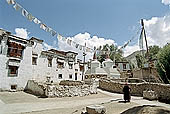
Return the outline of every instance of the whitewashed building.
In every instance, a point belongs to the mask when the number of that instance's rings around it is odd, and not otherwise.
[[[0,29],[0,90],[9,90],[13,89],[22,90],[24,89],[28,80],[33,79],[37,81],[46,81],[47,77],[50,77],[53,81],[54,82],[58,82],[62,80],[76,80],[80,81],[82,79],[82,75],[80,71],[80,63],[77,62],[77,53],[69,51],[69,52],[60,51],[52,49],[47,51],[43,51],[43,40],[38,39],[33,37],[29,40],[25,39],[12,35],[11,34],[11,33],[4,30]]]
[[[96,53],[94,53],[94,55],[93,59],[90,64],[90,68],[85,72],[85,79],[98,78],[105,77],[116,78],[120,78],[120,74],[116,67],[115,66],[114,62],[108,57],[110,56],[107,56],[106,60],[102,62],[102,64],[98,61],[96,57]]]

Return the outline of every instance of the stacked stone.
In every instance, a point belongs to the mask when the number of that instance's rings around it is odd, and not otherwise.
[[[95,87],[91,85],[87,85],[73,86],[61,86],[63,85],[57,86],[51,85],[47,85],[46,92],[46,96],[49,97],[70,97],[79,96],[81,97],[86,96],[92,94],[97,94],[97,88],[95,88]]]

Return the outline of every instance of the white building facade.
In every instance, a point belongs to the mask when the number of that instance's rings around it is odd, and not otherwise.
[[[80,65],[77,61],[77,53],[69,51],[69,52],[60,51],[52,49],[47,51],[43,51],[43,44],[42,46],[43,41],[36,38],[32,38],[28,40],[18,37],[11,35],[11,33],[4,30],[0,29],[0,90],[22,90],[24,89],[26,85],[28,80],[33,79],[37,81],[46,81],[47,77],[50,77],[53,82],[59,82],[62,80],[75,80],[79,81],[82,79],[82,75],[80,71]]]

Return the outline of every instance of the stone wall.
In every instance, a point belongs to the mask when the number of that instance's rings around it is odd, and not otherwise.
[[[47,82],[45,83],[36,82],[33,80],[29,80],[25,89],[26,92],[33,94],[37,96],[48,97],[68,97],[81,96],[79,97],[86,96],[92,94],[96,94],[97,92],[97,85],[95,83],[90,85],[85,84],[81,84],[74,86],[73,85],[67,86],[68,82],[66,81],[67,82],[66,85],[60,85],[52,83]],[[71,80],[71,84],[73,83]]]
[[[133,78],[137,78],[144,79],[144,80],[149,82],[149,79],[151,82],[162,83],[163,82],[160,77],[156,69],[157,68],[150,68],[152,69],[146,68],[139,69],[138,67],[138,69],[134,69],[133,72]]]
[[[153,83],[149,84],[148,82],[144,82],[142,83],[128,83],[128,84],[131,89],[131,93],[132,95],[143,96],[143,91],[145,91],[149,89],[154,90],[157,95],[159,100],[165,100],[165,99],[169,101],[170,101],[170,84]],[[118,82],[107,79],[103,79],[99,80],[99,88],[109,91],[117,93],[123,93],[123,91],[122,91],[125,84],[124,82]]]

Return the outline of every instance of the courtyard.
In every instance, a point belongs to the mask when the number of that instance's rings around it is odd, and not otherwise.
[[[80,114],[84,110],[86,106],[95,104],[99,105],[103,105],[106,109],[107,114],[119,114],[133,107],[147,105],[151,105],[162,106],[166,108],[170,108],[169,104],[162,103],[155,101],[150,101],[146,100],[141,97],[136,97],[132,96],[132,99],[130,103],[124,103],[122,98],[122,94],[111,93],[98,89],[98,94],[89,95],[89,96],[80,97],[76,97],[56,98],[39,98],[33,95],[22,92],[1,92],[0,95],[0,114]]]

